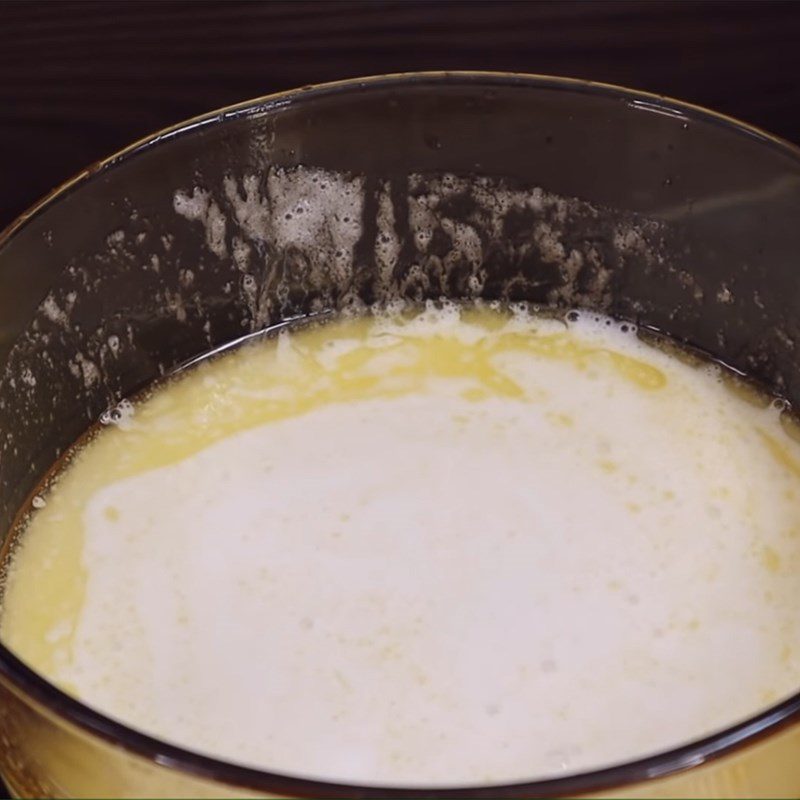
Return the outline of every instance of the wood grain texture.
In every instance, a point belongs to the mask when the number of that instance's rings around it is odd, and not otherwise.
[[[91,162],[152,131],[207,110],[280,89],[344,77],[420,69],[499,69],[557,74],[618,83],[687,99],[737,116],[800,142],[800,2],[661,2],[657,0],[600,2],[460,2],[300,0],[285,2],[92,2],[86,0],[51,2],[0,0],[0,227],[52,187]]]

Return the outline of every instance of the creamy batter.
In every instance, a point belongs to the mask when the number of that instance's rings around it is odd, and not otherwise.
[[[427,308],[424,312],[344,319],[252,344],[198,366],[135,405],[123,404],[39,499],[9,569],[1,626],[3,640],[34,668],[82,701],[136,728],[194,750],[271,770],[354,783],[452,785],[533,779],[629,760],[715,732],[797,690],[800,685],[798,578],[800,566],[800,451],[776,405],[736,390],[715,366],[694,364],[639,341],[633,329],[593,315],[573,314],[568,322],[504,311]]]

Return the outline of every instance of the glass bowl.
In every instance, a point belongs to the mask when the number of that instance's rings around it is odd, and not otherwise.
[[[542,76],[463,72],[384,76],[299,89],[226,108],[162,131],[87,169],[18,219],[0,236],[0,522],[6,532],[57,457],[110,405],[198,355],[284,320],[360,302],[447,297],[524,300],[552,308],[589,307],[668,334],[762,381],[791,400],[800,399],[800,363],[796,350],[800,323],[800,151],[748,125],[684,103],[613,86]],[[227,763],[145,736],[68,697],[0,646],[0,771],[16,796],[421,798],[463,800],[589,795],[669,797],[799,796],[800,786],[800,693],[711,737],[642,759],[580,774],[537,777],[515,785],[419,789],[341,785]]]

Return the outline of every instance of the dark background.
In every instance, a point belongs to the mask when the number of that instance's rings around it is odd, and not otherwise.
[[[0,0],[0,228],[65,178],[141,136],[198,113],[280,89],[345,77],[418,69],[497,69],[557,74],[622,84],[695,102],[744,119],[800,143],[800,2],[663,2],[656,0],[557,2],[420,2],[416,0],[345,2],[337,0],[281,2],[97,2]]]

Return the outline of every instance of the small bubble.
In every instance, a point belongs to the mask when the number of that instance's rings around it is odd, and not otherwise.
[[[123,429],[129,424],[130,420],[134,413],[134,405],[128,400],[123,400],[116,406],[107,410],[100,415],[99,419],[100,425],[118,425]]]
[[[41,509],[46,506],[46,502],[44,498],[39,495],[35,495],[32,499],[31,503],[34,509]]]

